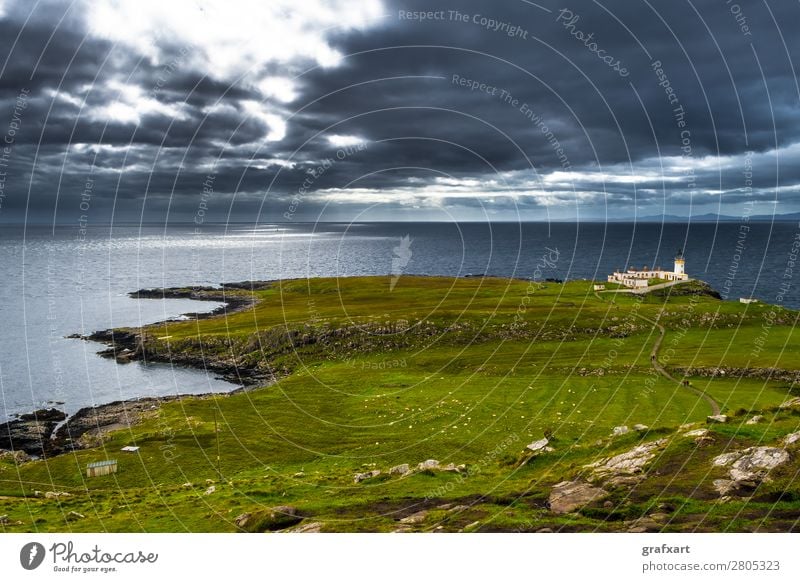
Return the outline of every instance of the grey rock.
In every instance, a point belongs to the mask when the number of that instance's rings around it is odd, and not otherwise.
[[[800,432],[795,432],[790,434],[789,434],[784,437],[783,442],[785,446],[789,446],[794,444],[800,440]]]
[[[696,429],[683,433],[683,436],[688,437],[704,437],[709,434],[709,430],[702,428],[700,429]]]
[[[551,511],[558,514],[568,513],[580,508],[592,502],[603,498],[609,494],[605,490],[580,481],[565,481],[555,485],[551,491],[548,501],[549,505]]]
[[[244,528],[252,517],[252,513],[244,513],[237,516],[234,520],[235,525],[240,528]]]
[[[405,463],[406,464],[402,464],[394,466],[389,469],[389,475],[398,475],[402,476],[407,475],[410,471],[409,464]]]
[[[304,523],[285,531],[288,533],[320,533],[323,525],[321,522],[310,522],[308,523]]]
[[[736,451],[722,454],[716,457],[712,461],[713,466],[727,466],[731,464],[736,460],[742,456],[742,452]]]
[[[746,421],[745,425],[754,425],[764,421],[764,417],[760,415],[756,415]]]
[[[49,491],[45,493],[45,498],[48,499],[57,499],[63,497],[71,497],[71,493],[66,492]]]
[[[620,436],[626,434],[630,432],[630,430],[628,426],[617,426],[612,429],[612,436]]]
[[[630,522],[626,522],[629,527],[628,532],[631,533],[637,533],[656,532],[661,531],[662,525],[650,517],[642,517]]]
[[[418,464],[418,470],[422,471],[427,470],[435,470],[439,468],[440,464],[438,460],[433,459],[429,459],[425,461]]]
[[[800,397],[796,397],[786,401],[779,406],[781,409],[794,408],[800,407]]]
[[[413,525],[418,524],[424,521],[427,517],[429,511],[422,510],[399,520],[401,524],[409,525]]]
[[[717,415],[711,415],[707,417],[707,423],[727,423],[729,419],[727,415],[721,414]]]
[[[659,450],[666,445],[668,439],[659,439],[659,440],[646,443],[639,445],[628,451],[610,458],[602,459],[586,466],[592,469],[595,475],[600,477],[614,475],[633,475],[642,472],[645,465],[654,458]]]
[[[759,481],[765,478],[769,472],[779,466],[788,462],[790,458],[789,453],[781,448],[762,446],[760,447],[752,447],[744,450],[742,456],[733,463],[730,472],[731,478],[737,482],[744,481]]]
[[[527,449],[535,453],[541,452],[548,448],[549,441],[546,437],[542,439],[538,440],[531,443],[526,446]]]
[[[377,469],[369,471],[355,474],[354,477],[354,483],[359,483],[372,478],[376,477],[380,475],[381,471]]]

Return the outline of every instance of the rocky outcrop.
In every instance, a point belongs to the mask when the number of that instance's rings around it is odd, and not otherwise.
[[[536,454],[554,451],[553,447],[549,446],[549,439],[545,438],[538,440],[531,443],[526,446],[526,449]]]
[[[800,432],[795,432],[785,436],[783,439],[783,443],[786,447],[794,444],[800,441]]]
[[[608,458],[604,458],[585,466],[591,469],[594,476],[603,479],[609,479],[610,484],[629,484],[636,480],[620,479],[629,476],[637,476],[642,473],[645,467],[667,443],[667,438],[638,445],[629,451]]]
[[[302,523],[290,529],[285,530],[285,533],[320,533],[324,524],[320,522],[310,522],[308,523]]]
[[[428,511],[423,510],[412,514],[399,520],[401,524],[410,525],[415,525],[421,523],[426,519],[428,515]]]
[[[782,403],[778,408],[785,409],[800,408],[800,397],[796,397]]]
[[[707,417],[707,423],[715,423],[722,424],[727,423],[729,419],[727,415],[720,414],[718,415],[711,415]]]
[[[753,491],[761,482],[769,480],[769,473],[776,468],[788,462],[791,458],[789,453],[781,448],[765,446],[759,446],[722,454],[714,458],[712,462],[712,466],[729,468],[729,479],[719,479],[714,481],[713,486],[721,496],[744,495]]]
[[[21,451],[29,455],[46,457],[57,454],[61,451],[51,438],[58,424],[66,418],[66,413],[55,409],[43,409],[30,414],[22,415],[16,419],[0,425],[0,448],[17,452]]]
[[[366,480],[371,479],[380,475],[381,471],[377,469],[369,471],[355,474],[354,477],[354,483],[359,483]]]
[[[551,511],[558,514],[570,513],[591,503],[607,496],[608,492],[601,488],[593,486],[588,483],[581,481],[565,481],[555,485],[552,489],[548,499],[548,505]]]
[[[103,441],[103,435],[109,431],[130,427],[137,424],[148,415],[154,413],[163,402],[174,400],[178,397],[162,397],[160,398],[144,398],[136,400],[120,401],[93,407],[87,407],[80,410],[69,418],[67,422],[59,428],[56,434],[56,440],[60,447],[66,450],[78,448],[84,448],[95,445]]]
[[[24,463],[29,462],[32,458],[25,451],[19,450],[14,451],[0,450],[0,460],[9,460],[18,465]]]
[[[410,472],[410,468],[408,463],[404,463],[406,464],[402,464],[394,466],[389,469],[389,474],[393,476],[397,475],[402,476],[406,475]]]
[[[417,469],[419,471],[430,471],[439,469],[440,465],[440,461],[433,459],[429,459],[418,464]]]

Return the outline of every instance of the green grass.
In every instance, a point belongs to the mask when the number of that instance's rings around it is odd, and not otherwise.
[[[772,519],[753,502],[743,513],[736,502],[722,506],[712,500],[710,458],[730,446],[770,442],[798,428],[800,416],[775,409],[792,394],[786,382],[753,378],[691,377],[692,385],[715,398],[726,412],[763,410],[770,422],[747,426],[742,412],[728,425],[713,425],[714,443],[701,448],[675,432],[682,423],[702,423],[710,412],[707,401],[654,372],[649,356],[659,331],[642,317],[659,321],[668,329],[661,348],[666,368],[727,366],[798,368],[789,348],[796,341],[793,312],[769,306],[722,302],[707,295],[632,296],[624,294],[594,294],[591,281],[538,284],[504,279],[403,277],[391,292],[386,276],[283,282],[258,292],[254,308],[222,318],[160,324],[144,329],[151,354],[198,355],[214,360],[235,358],[241,365],[281,371],[278,383],[246,392],[165,403],[140,425],[112,433],[103,446],[18,466],[0,460],[0,513],[10,516],[5,531],[235,531],[234,517],[279,505],[295,505],[308,520],[323,522],[323,531],[392,531],[400,518],[425,508],[430,514],[411,529],[456,531],[478,520],[480,531],[529,531],[545,527],[567,531],[614,531],[665,499],[677,508],[667,530],[784,531],[800,504],[787,502],[783,517]],[[544,506],[552,484],[586,473],[583,465],[656,437],[669,436],[671,444],[638,488],[612,492],[613,508],[594,507],[559,517]],[[430,459],[469,466],[469,473],[422,472],[403,479],[386,474],[390,466]],[[87,480],[83,477],[86,463],[116,457],[120,469],[115,475]],[[555,451],[523,464],[525,444],[551,434]],[[790,471],[769,486],[794,495],[799,488]],[[610,438],[613,426],[649,425],[651,431]],[[54,501],[32,496],[35,491],[70,491],[73,496]],[[375,468],[382,470],[380,477],[354,485],[353,474]],[[762,343],[764,314],[776,309],[769,332]],[[142,447],[136,455],[118,451],[129,443]],[[450,504],[471,506],[455,514],[442,507]],[[71,510],[85,515],[84,519],[67,519]],[[753,357],[752,346],[765,346]]]

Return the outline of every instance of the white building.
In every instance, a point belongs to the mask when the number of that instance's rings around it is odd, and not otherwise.
[[[642,270],[631,268],[626,271],[616,271],[612,274],[608,276],[608,282],[621,284],[627,287],[634,288],[646,288],[652,279],[659,279],[669,282],[689,280],[689,276],[685,273],[685,260],[681,251],[679,251],[674,260],[674,269],[671,271],[664,270],[659,267],[653,269],[649,269],[645,266]]]

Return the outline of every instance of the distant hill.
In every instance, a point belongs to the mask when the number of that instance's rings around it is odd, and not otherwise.
[[[635,218],[636,222],[656,222],[675,223],[698,222],[739,222],[743,220],[742,216],[721,215],[713,213],[707,213],[690,217],[665,214],[667,215],[656,215],[642,216]],[[800,212],[771,215],[751,215],[748,219],[752,222],[789,222],[800,221]],[[634,218],[616,218],[608,220],[611,222],[632,222]]]

